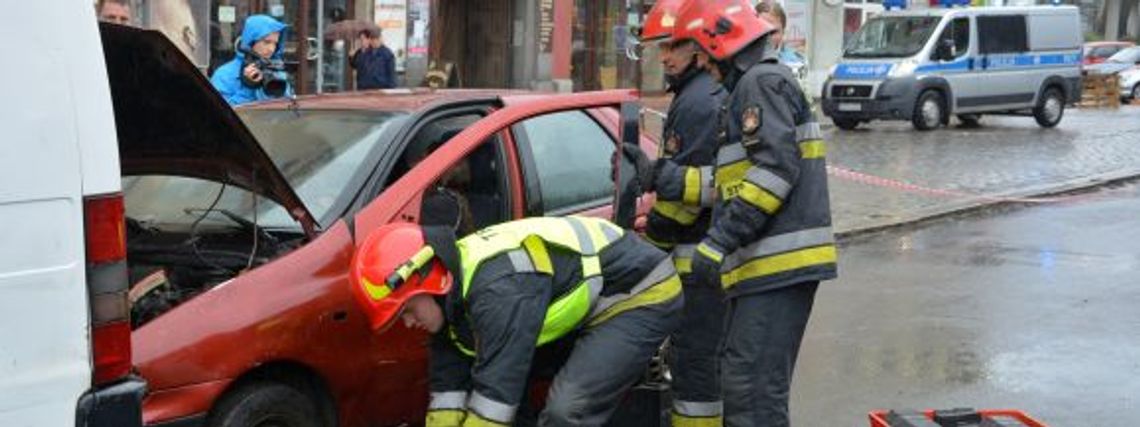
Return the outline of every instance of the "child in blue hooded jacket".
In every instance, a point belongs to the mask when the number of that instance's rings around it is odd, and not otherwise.
[[[267,15],[251,15],[245,21],[235,58],[216,69],[211,79],[212,84],[231,106],[235,106],[246,103],[264,100],[273,98],[260,83],[266,78],[255,62],[246,60],[246,55],[255,55],[261,59],[281,61],[283,54],[283,40],[288,26]],[[286,80],[285,96],[290,96],[294,93]]]

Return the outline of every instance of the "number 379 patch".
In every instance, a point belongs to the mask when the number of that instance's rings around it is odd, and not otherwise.
[[[749,135],[755,134],[762,126],[761,110],[759,106],[754,105],[745,108],[742,114],[741,123],[741,129],[744,134]]]

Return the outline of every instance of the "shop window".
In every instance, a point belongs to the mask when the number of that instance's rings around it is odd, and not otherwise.
[[[1028,51],[1026,23],[1025,17],[1020,15],[1009,15],[1007,16],[978,16],[977,20],[979,28],[980,53],[985,54],[1019,53]]]

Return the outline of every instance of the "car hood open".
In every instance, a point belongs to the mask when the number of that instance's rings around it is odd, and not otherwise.
[[[122,172],[123,176],[144,175],[168,175],[192,177],[234,185],[272,199],[286,208],[311,236],[315,232],[316,222],[286,179],[234,111],[213,88],[204,75],[160,32],[109,24],[99,24],[116,122]]]

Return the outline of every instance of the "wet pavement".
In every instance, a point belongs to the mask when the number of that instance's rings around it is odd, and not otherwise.
[[[792,399],[793,423],[799,426],[867,426],[866,411],[877,408],[980,407],[1021,409],[1052,426],[1140,426],[1140,288],[1136,288],[1140,267],[1140,183],[1106,188],[1070,203],[995,208],[916,226],[847,239],[841,250],[841,279],[821,286],[796,373]],[[1042,147],[1067,145],[1042,136]],[[1074,147],[1068,152],[1074,157],[1095,149]],[[986,186],[1002,177],[972,181]],[[1041,166],[1050,171],[1064,170],[1064,166]],[[1036,134],[1032,129],[1012,132]]]
[[[825,134],[829,144],[828,161],[831,166],[938,190],[947,190],[974,195],[1030,195],[1089,183],[1097,179],[1140,174],[1140,107],[1126,106],[1118,110],[1070,110],[1056,129],[1042,129],[1029,117],[985,116],[979,128],[962,128],[955,121],[950,127],[928,132],[916,132],[905,122],[876,122],[853,131],[830,130]],[[832,175],[830,180],[835,228],[841,232],[905,221],[980,203],[967,197],[955,197],[903,190],[896,187],[868,185]]]

